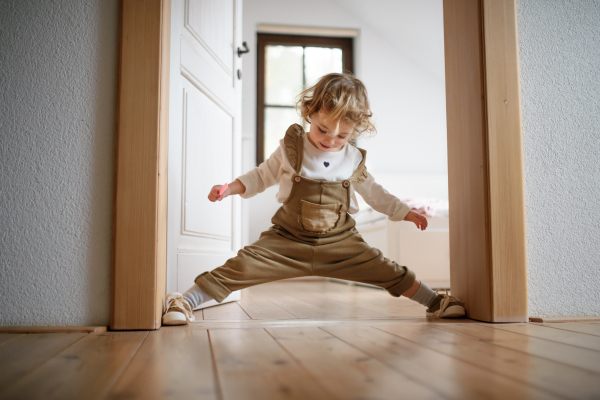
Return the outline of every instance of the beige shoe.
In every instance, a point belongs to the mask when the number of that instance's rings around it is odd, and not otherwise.
[[[456,318],[465,316],[464,302],[457,298],[447,294],[438,294],[431,305],[426,311],[426,316],[433,318]]]
[[[187,300],[178,292],[174,292],[167,295],[166,302],[166,311],[162,318],[162,325],[184,325],[195,321],[195,317],[191,306]]]

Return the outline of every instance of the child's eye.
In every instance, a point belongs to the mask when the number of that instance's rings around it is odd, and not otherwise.
[[[325,133],[327,132],[323,131],[320,127],[319,130],[319,131],[324,134]]]

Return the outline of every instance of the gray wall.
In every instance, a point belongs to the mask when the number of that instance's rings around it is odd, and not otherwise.
[[[0,4],[0,300],[0,325],[107,325],[109,321],[113,143],[114,139],[118,29],[118,0],[77,0],[43,1],[3,0]]]
[[[529,303],[531,316],[563,316],[600,315],[598,292],[600,285],[600,1],[594,0],[518,0],[518,15],[524,147]]]

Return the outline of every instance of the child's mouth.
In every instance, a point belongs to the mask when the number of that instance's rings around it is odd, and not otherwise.
[[[328,149],[331,147],[324,145],[321,143],[320,143],[323,148]]]

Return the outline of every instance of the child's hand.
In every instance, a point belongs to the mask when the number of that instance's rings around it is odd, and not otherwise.
[[[417,227],[423,231],[427,228],[428,223],[426,218],[423,216],[417,213],[410,211],[407,214],[404,219],[406,221],[413,222]]]
[[[209,194],[208,198],[211,202],[220,201],[229,196],[231,191],[230,187],[229,187],[220,195],[218,194],[219,190],[225,185],[214,185]]]

